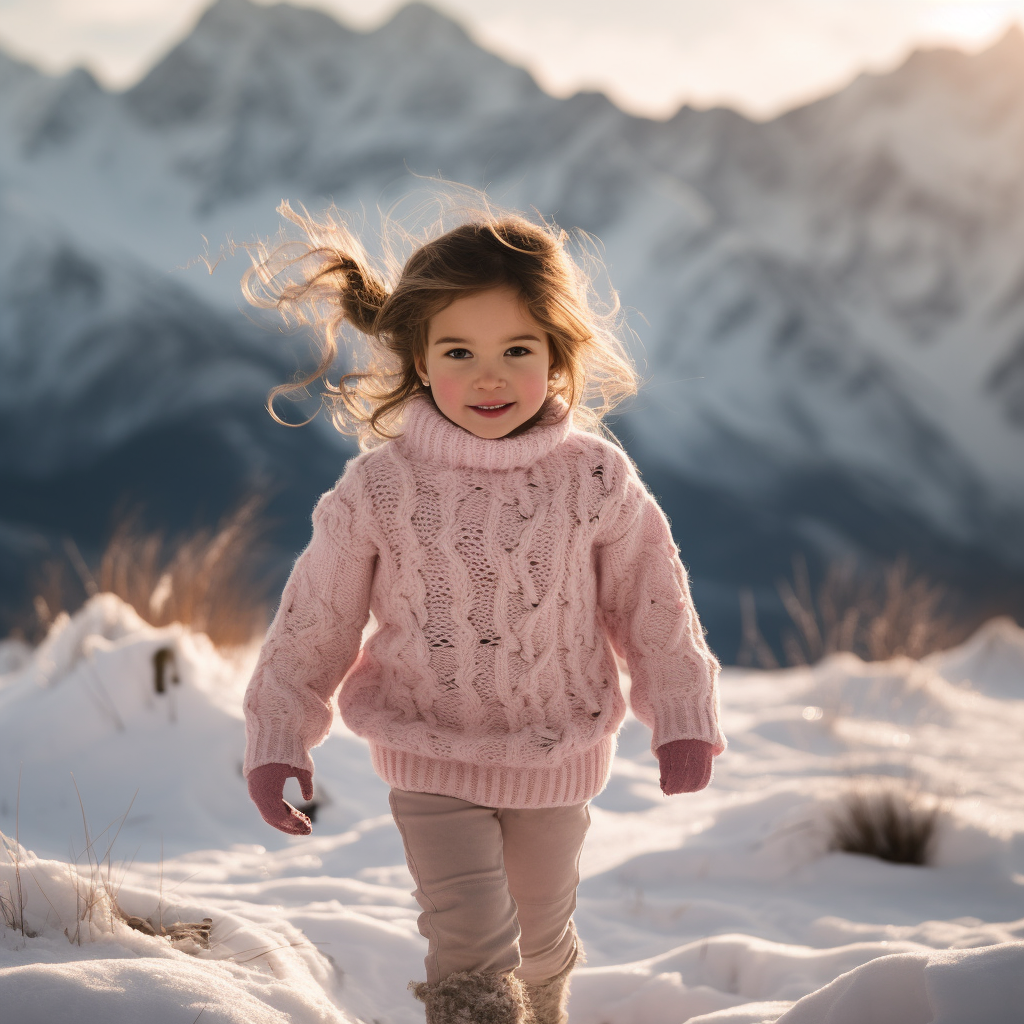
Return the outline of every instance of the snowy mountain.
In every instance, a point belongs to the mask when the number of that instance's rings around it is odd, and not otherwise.
[[[1024,216],[1020,155],[1024,141],[1024,33],[1015,28],[990,50],[976,57],[945,51],[917,53],[893,75],[864,76],[845,91],[763,125],[741,125],[732,118],[703,144],[692,135],[709,136],[706,122],[697,127],[692,110],[679,114],[675,140],[651,132],[654,161],[698,188],[722,217],[762,249],[811,271],[830,302],[858,324],[863,341],[919,378],[917,401],[936,399],[945,407],[937,417],[992,479],[1002,477],[1006,493],[1020,494],[1022,462],[1018,435],[1005,432],[1020,420],[1021,305],[1024,258],[1017,243]]]
[[[0,520],[61,531],[82,529],[77,516],[53,514],[53,491],[134,443],[139,454],[104,479],[107,494],[132,481],[158,423],[181,509],[197,488],[185,469],[202,440],[174,449],[181,425],[231,440],[210,479],[212,509],[253,480],[253,466],[287,485],[295,515],[284,547],[299,545],[308,520],[296,511],[344,462],[344,440],[274,427],[261,408],[267,389],[293,372],[294,347],[251,326],[238,312],[239,258],[208,274],[195,259],[205,245],[275,231],[278,200],[372,210],[423,187],[422,174],[484,187],[497,201],[542,212],[597,235],[637,336],[635,352],[650,384],[616,426],[671,514],[714,637],[728,650],[738,584],[769,584],[795,550],[891,556],[904,549],[937,574],[975,590],[1003,588],[1024,577],[1024,254],[1016,244],[1024,218],[1024,37],[1018,31],[976,58],[942,50],[917,54],[890,76],[864,76],[841,93],[762,125],[725,110],[684,110],[665,124],[631,117],[595,93],[560,100],[544,94],[527,74],[479,48],[452,20],[414,3],[372,33],[353,32],[316,10],[217,0],[184,40],[127,93],[108,94],[83,70],[56,79],[0,56],[0,209],[5,243],[0,271],[0,422],[4,422]],[[98,496],[90,540],[101,534]]]
[[[12,611],[21,589],[11,585],[64,536],[73,536],[88,552],[110,530],[113,510],[129,514],[139,505],[151,525],[175,530],[210,521],[258,487],[270,499],[268,515],[285,518],[290,526],[278,538],[278,560],[306,541],[309,501],[335,478],[345,451],[338,437],[321,424],[299,436],[272,423],[263,406],[269,389],[295,370],[294,346],[211,304],[181,282],[117,253],[91,251],[55,228],[0,207],[0,406],[0,514],[17,527],[7,536],[0,530],[0,576],[6,584],[3,604]]]

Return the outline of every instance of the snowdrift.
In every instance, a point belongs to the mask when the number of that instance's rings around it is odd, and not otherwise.
[[[1018,1020],[1024,995],[1024,752],[1024,629],[997,619],[960,647],[923,660],[867,664],[845,654],[808,668],[763,672],[725,671],[722,709],[731,743],[709,791],[681,798],[662,798],[646,729],[630,718],[623,729],[612,783],[595,802],[576,917],[590,960],[573,978],[572,1024],[811,1024],[951,1024]],[[415,1022],[423,1015],[404,987],[422,976],[423,948],[399,838],[387,812],[386,788],[372,773],[363,742],[338,725],[317,756],[314,836],[294,840],[267,829],[249,803],[239,768],[245,739],[239,702],[256,650],[223,652],[181,625],[155,630],[112,595],[98,595],[72,617],[61,617],[39,648],[0,642],[0,872],[0,973],[5,1015],[24,1024],[57,1020],[181,1022]],[[925,868],[832,851],[830,818],[850,790],[869,780],[926,794],[941,806],[931,863]]]

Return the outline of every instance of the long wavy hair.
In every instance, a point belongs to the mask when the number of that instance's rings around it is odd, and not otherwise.
[[[596,295],[595,276],[603,267],[592,240],[582,232],[571,236],[559,227],[480,204],[456,226],[444,231],[441,216],[417,238],[385,217],[382,259],[372,261],[344,217],[334,207],[318,217],[294,210],[286,200],[277,211],[301,231],[301,238],[288,238],[285,229],[275,245],[265,241],[249,248],[252,265],[242,277],[243,294],[253,306],[279,311],[290,326],[311,328],[320,350],[316,368],[272,389],[267,408],[278,422],[285,422],[273,408],[276,398],[309,394],[310,385],[322,380],[322,398],[337,429],[358,436],[362,449],[398,435],[404,406],[415,397],[430,394],[416,370],[416,360],[425,353],[429,319],[460,297],[496,287],[514,287],[526,309],[548,335],[552,356],[550,394],[561,396],[581,428],[607,434],[602,419],[623,399],[637,393],[637,372],[618,335],[621,324],[619,300],[614,290],[603,300]],[[351,365],[335,385],[327,378],[351,326],[360,334]],[[570,255],[569,243],[576,243],[577,256]]]

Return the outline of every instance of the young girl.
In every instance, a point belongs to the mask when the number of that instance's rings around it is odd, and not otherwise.
[[[313,538],[294,566],[245,697],[248,790],[267,823],[289,834],[309,834],[311,822],[282,799],[284,780],[295,776],[310,800],[314,766],[309,754],[330,732],[335,692],[345,724],[368,741],[375,771],[392,787],[390,801],[423,912],[418,925],[429,943],[425,982],[413,986],[431,1024],[564,1024],[568,975],[582,952],[572,921],[589,801],[604,789],[625,709],[613,650],[625,658],[632,678],[631,707],[652,732],[665,795],[703,789],[725,742],[717,725],[716,660],[706,645],[667,521],[623,450],[600,430],[600,418],[620,397],[635,391],[635,376],[622,348],[589,301],[588,282],[566,249],[566,235],[518,216],[486,214],[419,246],[389,288],[345,227],[316,224],[281,207],[312,236],[291,266],[305,268],[303,281],[280,285],[273,259],[257,264],[251,298],[313,322],[328,316],[321,366],[297,388],[325,373],[335,357],[337,334],[345,321],[366,335],[375,359],[365,372],[348,374],[334,392],[336,423],[360,426],[365,448],[313,510]],[[361,633],[372,611],[377,628],[361,647]]]

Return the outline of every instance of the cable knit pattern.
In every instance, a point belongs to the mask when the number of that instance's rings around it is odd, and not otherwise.
[[[449,795],[487,806],[538,807],[577,804],[598,794],[608,779],[616,732],[625,714],[613,646],[630,665],[633,711],[654,731],[653,748],[678,739],[700,739],[725,749],[717,721],[717,662],[706,645],[667,521],[620,448],[596,435],[575,429],[563,403],[550,402],[538,424],[516,437],[484,440],[452,423],[425,397],[408,405],[401,437],[351,460],[336,487],[321,498],[313,514],[313,538],[292,571],[245,697],[247,740],[245,772],[272,761],[312,770],[310,752],[329,732],[335,691],[346,725],[369,741],[374,768],[387,783],[400,789]],[[360,650],[360,636],[372,610],[377,626]]]

